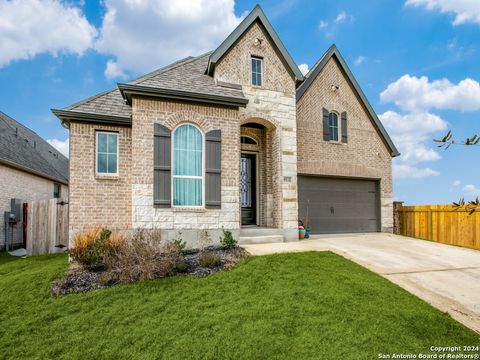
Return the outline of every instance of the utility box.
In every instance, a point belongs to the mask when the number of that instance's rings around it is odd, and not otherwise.
[[[15,215],[14,213],[6,211],[5,213],[4,211],[4,222],[7,227],[8,225],[16,222]]]
[[[13,198],[11,200],[11,213],[13,213],[14,214],[15,222],[20,222],[23,220],[22,203],[23,203],[21,199],[17,199]]]

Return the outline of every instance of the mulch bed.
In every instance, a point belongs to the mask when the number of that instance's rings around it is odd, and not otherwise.
[[[77,264],[73,264],[65,276],[59,279],[54,280],[51,284],[51,294],[54,296],[64,295],[72,293],[86,292],[101,289],[128,282],[124,281],[112,280],[107,276],[108,272],[101,268],[94,270],[83,268]],[[170,277],[191,275],[189,276],[206,276],[218,272],[228,270],[247,256],[248,254],[244,249],[239,247],[232,249],[211,246],[204,249],[217,254],[220,258],[220,265],[213,267],[204,267],[200,265],[199,258],[201,253],[198,249],[185,252],[184,259],[186,267],[182,272],[177,272],[169,276]],[[166,276],[157,276],[154,278],[161,278]]]

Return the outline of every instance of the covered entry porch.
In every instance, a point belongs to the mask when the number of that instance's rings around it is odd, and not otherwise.
[[[289,232],[287,237],[291,240],[292,236],[297,240],[296,215],[290,229],[285,228],[282,215],[285,201],[293,203],[296,210],[296,195],[290,199],[285,199],[284,192],[284,181],[291,182],[290,187],[296,188],[296,177],[286,177],[282,172],[281,130],[272,122],[263,118],[245,118],[240,125],[240,157],[239,161],[240,173],[240,207],[241,217],[240,242],[244,244],[249,243],[281,242],[285,240],[284,236]]]

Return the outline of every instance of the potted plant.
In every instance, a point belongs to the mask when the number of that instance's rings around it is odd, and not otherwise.
[[[301,225],[299,225],[298,228],[299,235],[299,239],[301,240],[305,238],[305,228]]]

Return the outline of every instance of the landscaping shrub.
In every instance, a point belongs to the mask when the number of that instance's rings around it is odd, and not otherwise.
[[[233,235],[231,231],[229,230],[222,229],[223,233],[223,237],[220,236],[220,241],[221,245],[225,248],[232,249],[236,247],[237,246],[237,242],[233,237]]]
[[[176,246],[178,250],[181,254],[185,255],[186,243],[181,237],[181,232],[179,232],[176,238],[173,239],[172,242]]]
[[[177,244],[170,242],[164,244],[162,243],[159,231],[154,231],[136,230],[131,237],[125,237],[117,242],[115,246],[110,247],[110,251],[105,254],[105,265],[107,269],[111,274],[112,278],[122,282],[128,282],[140,280],[152,279],[164,276],[168,276],[185,268],[183,256]]]
[[[204,267],[211,268],[215,267],[221,264],[221,260],[219,255],[216,253],[212,251],[205,250],[200,253],[199,260],[200,265]]]
[[[111,235],[111,231],[107,229],[99,227],[96,227],[77,234],[74,238],[73,243],[73,247],[70,251],[70,254],[73,259],[82,265],[88,268],[95,268],[100,267],[103,263],[104,257],[109,247],[109,239]]]

